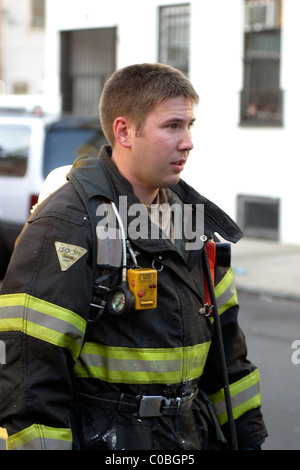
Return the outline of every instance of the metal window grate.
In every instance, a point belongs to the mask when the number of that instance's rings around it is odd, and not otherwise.
[[[31,0],[31,6],[32,16],[31,23],[32,27],[44,28],[45,24],[45,0]]]
[[[238,195],[238,223],[246,236],[257,238],[264,238],[268,239],[279,240],[280,201],[280,199],[260,196],[242,195]]]
[[[256,31],[270,29],[276,29],[280,27],[281,19],[281,0],[246,0],[245,9],[245,31]]]
[[[168,64],[177,68],[187,75],[189,72],[189,50],[190,18],[190,4],[181,4],[183,5],[165,6],[160,7],[159,12],[159,61]]]
[[[247,124],[278,125],[282,125],[283,119],[283,95],[280,85],[281,45],[281,0],[245,0],[245,25],[244,48],[244,78],[243,89],[241,95],[241,124]]]
[[[104,85],[107,79],[115,69],[116,51],[116,28],[99,28],[82,30],[66,31],[61,32],[61,77],[62,107],[64,112],[84,116],[98,116],[98,106],[101,93]]]

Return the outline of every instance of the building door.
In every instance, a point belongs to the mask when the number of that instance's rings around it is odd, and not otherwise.
[[[98,113],[99,98],[105,82],[115,69],[116,57],[116,28],[101,28],[94,29],[67,31],[61,32],[61,78],[62,112],[75,115],[97,117]]]

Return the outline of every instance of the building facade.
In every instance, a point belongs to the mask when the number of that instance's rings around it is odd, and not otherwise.
[[[300,30],[296,24],[300,11],[300,3],[293,0],[191,0],[186,2],[174,0],[134,0],[105,2],[101,0],[46,0],[46,16],[45,91],[61,112],[94,115],[98,112],[98,103],[103,83],[115,69],[134,63],[161,61],[176,66],[188,75],[200,96],[200,103],[196,111],[197,120],[193,130],[194,146],[182,178],[230,214],[244,229],[245,235],[270,239],[286,243],[300,245],[300,223],[296,217],[298,176],[297,163],[299,152],[298,136],[299,68],[296,61]]]
[[[40,94],[45,92],[43,87],[45,74],[44,60],[45,54],[45,0],[0,0],[0,98],[6,95],[17,95]]]

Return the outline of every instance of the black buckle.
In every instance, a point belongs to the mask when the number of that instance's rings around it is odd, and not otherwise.
[[[149,417],[160,416],[164,413],[161,413],[161,408],[163,403],[165,399],[165,397],[161,396],[141,396],[140,403],[139,401],[138,407],[138,411],[134,414],[139,417]]]

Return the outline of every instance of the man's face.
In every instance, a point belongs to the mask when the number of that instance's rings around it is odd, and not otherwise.
[[[131,135],[131,152],[130,163],[131,181],[134,187],[137,184],[150,192],[156,189],[166,187],[172,186],[178,183],[180,176],[188,157],[190,151],[193,147],[191,136],[190,129],[195,119],[192,102],[181,95],[180,97],[170,98],[159,104],[157,104],[153,111],[149,114],[141,130],[138,133],[133,127]]]

